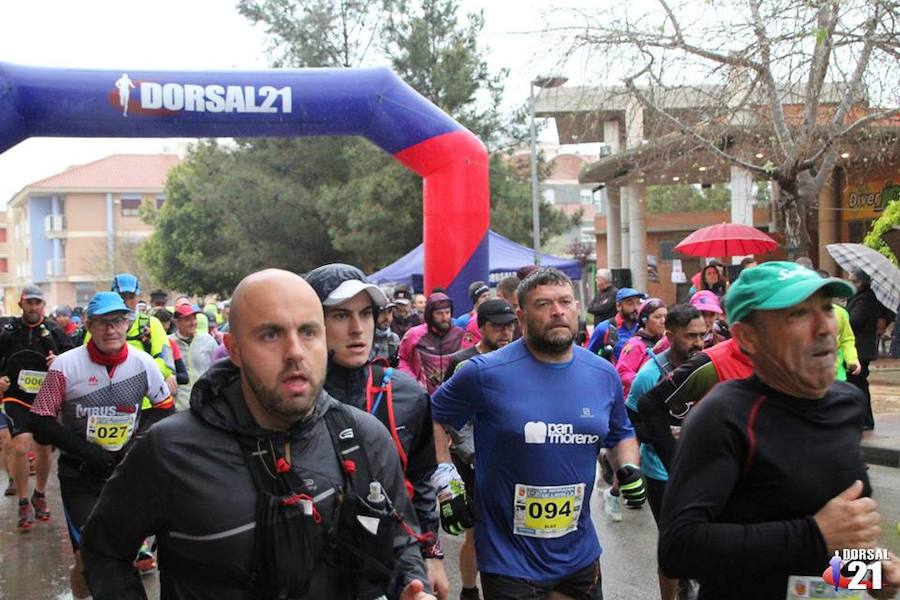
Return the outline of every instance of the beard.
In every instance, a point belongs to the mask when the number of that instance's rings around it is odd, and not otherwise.
[[[294,423],[303,420],[311,413],[314,408],[323,386],[323,379],[315,380],[306,369],[301,370],[308,379],[310,386],[308,393],[298,397],[296,396],[282,397],[276,388],[270,388],[265,386],[253,370],[246,363],[241,369],[260,406],[269,413],[283,420]],[[296,371],[299,370],[292,365],[284,371]]]
[[[572,327],[565,323],[550,323],[541,333],[536,333],[539,329],[536,323],[526,319],[526,330],[525,337],[529,345],[535,350],[541,353],[553,356],[565,354],[571,347],[576,336],[576,331]],[[567,327],[566,331],[551,330],[551,326],[562,325]]]

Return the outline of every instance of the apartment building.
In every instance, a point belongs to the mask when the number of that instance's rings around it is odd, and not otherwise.
[[[24,187],[8,204],[6,218],[11,238],[9,244],[0,243],[0,283],[4,266],[9,265],[9,273],[4,295],[5,310],[15,315],[18,295],[24,286],[34,284],[45,290],[48,304],[86,305],[96,291],[107,289],[114,273],[120,270],[131,270],[136,263],[133,250],[152,233],[152,227],[140,218],[141,206],[150,203],[160,208],[165,200],[164,189],[168,171],[181,161],[178,155],[170,154],[142,155],[116,154],[87,164],[75,166]],[[8,246],[8,254],[4,254],[3,246]]]

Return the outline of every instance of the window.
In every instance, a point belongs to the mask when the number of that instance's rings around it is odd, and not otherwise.
[[[594,203],[593,194],[590,188],[585,188],[580,190],[580,203],[583,205],[590,205]]]
[[[0,258],[0,273],[8,273],[8,258],[4,257]]]
[[[166,200],[166,196],[157,196],[155,200],[157,209],[161,209]]]
[[[855,221],[850,221],[848,229],[849,237],[848,242],[853,243],[862,243],[864,238],[870,230],[874,220],[859,220]]]
[[[124,217],[135,217],[139,216],[142,199],[139,197],[121,197],[121,215]]]
[[[0,243],[4,243],[7,242],[7,229],[6,227],[2,227],[1,229],[0,227]]]

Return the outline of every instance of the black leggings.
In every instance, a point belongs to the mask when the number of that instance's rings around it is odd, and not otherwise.
[[[80,549],[80,538],[81,532],[99,497],[105,482],[85,474],[78,476],[59,475],[60,490],[64,512],[68,527],[68,531],[74,552]]]
[[[847,381],[854,385],[862,391],[865,397],[865,402],[863,420],[863,429],[874,429],[874,418],[871,405],[871,398],[868,381],[870,360],[860,360],[861,370],[858,376],[847,373]]]
[[[647,499],[650,506],[653,517],[658,526],[661,515],[662,502],[667,483],[668,482],[655,479],[649,477],[645,477],[647,489]]]

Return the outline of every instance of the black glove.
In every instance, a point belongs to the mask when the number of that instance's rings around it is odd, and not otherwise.
[[[81,456],[87,469],[95,476],[104,479],[108,478],[115,469],[116,463],[113,454],[99,446],[88,442],[82,448]]]
[[[638,508],[642,506],[646,499],[646,486],[641,472],[637,466],[629,464],[625,464],[615,472],[618,480],[620,493],[625,502],[626,506],[632,508]]]
[[[459,536],[464,530],[474,526],[474,521],[464,484],[455,467],[452,463],[440,463],[431,478],[431,482],[436,491],[439,504],[439,514],[442,528],[448,533]]]

